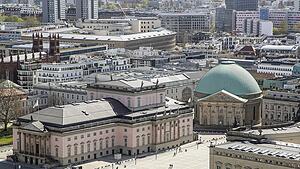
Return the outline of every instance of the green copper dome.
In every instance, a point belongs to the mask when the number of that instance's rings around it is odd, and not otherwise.
[[[209,95],[218,92],[222,90],[225,90],[231,93],[239,96],[243,96],[262,93],[256,81],[248,71],[233,62],[226,61],[228,62],[223,62],[206,73],[198,83],[195,90],[196,92]]]

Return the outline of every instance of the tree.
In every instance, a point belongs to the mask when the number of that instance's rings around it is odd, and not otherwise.
[[[22,94],[20,94],[20,90],[13,87],[14,86],[10,86],[8,87],[1,87],[0,90],[0,120],[4,125],[4,131],[7,131],[8,123],[12,120],[19,116],[21,113],[21,104]]]
[[[25,23],[27,27],[32,27],[39,26],[41,24],[39,20],[35,17],[26,17],[24,20]]]
[[[286,21],[282,21],[279,26],[279,32],[280,34],[284,34],[288,33],[288,22]]]
[[[18,17],[14,15],[10,16],[6,16],[4,20],[4,22],[24,22],[24,20],[23,19]]]

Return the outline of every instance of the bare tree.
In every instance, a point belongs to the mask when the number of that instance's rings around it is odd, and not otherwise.
[[[0,88],[0,120],[4,125],[4,131],[7,131],[8,123],[12,120],[21,115],[21,100],[23,96],[23,93],[19,90],[15,88],[11,87],[7,88]]]

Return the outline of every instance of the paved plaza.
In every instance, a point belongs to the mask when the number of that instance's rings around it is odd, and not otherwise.
[[[120,164],[116,164],[112,157],[112,156],[101,158],[98,160],[83,164],[77,166],[82,166],[82,169],[209,169],[209,146],[211,141],[218,144],[225,142],[225,135],[201,135],[199,137],[203,143],[197,145],[197,141],[181,146],[181,152],[179,152],[179,149],[172,149],[161,153],[149,155],[142,158],[139,158],[135,161],[133,157],[124,156]],[[4,168],[7,169],[15,169],[15,167],[12,163],[3,161],[7,155],[12,154],[11,146],[8,146],[0,148],[0,169]],[[21,169],[31,169],[36,167],[22,165]]]
[[[196,142],[194,142],[181,146],[181,152],[177,151],[174,149],[161,153],[156,156],[155,154],[151,155],[141,158],[139,158],[135,161],[133,158],[122,161],[121,164],[116,164],[108,161],[112,161],[108,159],[101,159],[101,161],[95,161],[81,165],[84,169],[144,169],[209,169],[209,150],[208,145],[209,147],[211,141],[218,144],[225,142],[225,135],[201,135],[201,139],[204,143],[197,146]],[[214,138],[218,138],[216,141],[212,140]]]

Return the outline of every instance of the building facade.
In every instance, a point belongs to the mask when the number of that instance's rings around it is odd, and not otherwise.
[[[187,42],[191,40],[191,35],[198,32],[210,32],[211,24],[211,20],[212,18],[210,13],[205,13],[201,12],[203,13],[165,13],[159,14],[159,17],[161,21],[161,25],[162,27],[172,31],[177,32],[177,41],[180,42]]]
[[[243,27],[244,29],[245,20],[250,19],[259,19],[259,11],[236,11],[235,16],[235,31],[238,33],[243,33],[244,31]]]
[[[211,146],[209,156],[210,161],[209,168],[212,169],[247,169],[270,169],[274,168],[279,169],[289,169],[296,168],[300,167],[298,148],[294,147],[281,145],[271,144],[257,144],[237,142],[230,142],[215,146]]]
[[[225,0],[226,9],[234,10],[239,11],[256,11],[258,8],[258,0]]]
[[[257,73],[259,73],[274,74],[276,76],[291,76],[292,74],[293,69],[294,65],[293,63],[285,63],[275,62],[267,61],[263,61],[257,65]]]
[[[252,125],[259,124],[261,121],[261,115],[262,93],[257,83],[248,71],[230,61],[225,61],[208,71],[198,83],[195,89],[195,116],[194,120],[196,124],[203,128],[209,128],[216,129],[224,127]]]
[[[42,8],[43,14],[42,21],[45,23],[57,23],[61,20],[65,20],[66,18],[65,12],[66,10],[65,1],[63,0],[43,0],[42,3]]]
[[[79,163],[104,156],[114,154],[123,154],[131,156],[138,156],[143,153],[148,152],[155,152],[176,147],[193,140],[193,113],[191,108],[187,105],[181,102],[168,98],[162,95],[164,87],[162,84],[158,86],[152,83],[146,83],[143,85],[129,88],[124,86],[122,88],[112,87],[115,89],[123,92],[125,94],[115,95],[111,89],[111,94],[104,99],[47,108],[19,118],[17,122],[14,126],[14,146],[13,150],[19,161],[42,166],[54,164],[59,165],[66,165]],[[89,96],[95,98],[101,94],[94,91],[101,86],[94,86],[93,94]],[[159,98],[155,99],[155,88],[158,90]],[[48,118],[49,113],[55,118]],[[119,98],[119,101],[113,98]],[[159,102],[155,104],[156,99]]]
[[[96,0],[76,0],[76,18],[79,19],[85,20],[86,19],[98,19],[98,1]]]
[[[290,122],[296,120],[299,116],[299,104],[300,98],[299,94],[294,92],[276,91],[265,91],[264,94],[262,110],[262,124],[267,125],[277,124]]]

